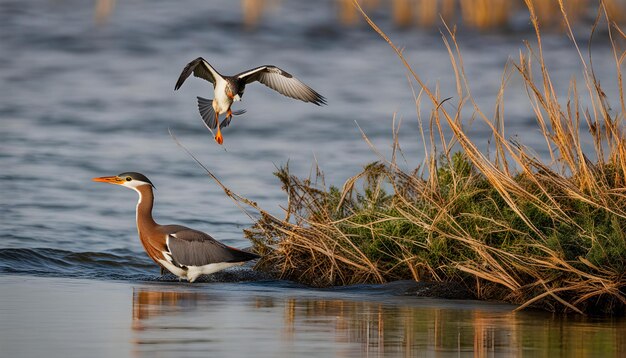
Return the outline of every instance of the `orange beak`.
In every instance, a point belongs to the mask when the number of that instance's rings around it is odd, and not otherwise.
[[[110,184],[114,184],[121,185],[124,181],[123,179],[118,177],[119,176],[110,176],[106,177],[97,177],[92,179],[92,181],[109,183]]]

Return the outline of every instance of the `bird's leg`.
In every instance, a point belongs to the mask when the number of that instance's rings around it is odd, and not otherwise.
[[[222,145],[223,141],[223,139],[220,128],[219,123],[219,116],[217,111],[215,111],[215,118],[217,126],[217,133],[215,137],[215,141],[219,144]]]

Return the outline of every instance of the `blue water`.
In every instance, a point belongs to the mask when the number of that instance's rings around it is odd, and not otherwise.
[[[0,2],[0,121],[0,185],[2,196],[0,203],[2,248],[50,248],[72,252],[98,252],[123,249],[142,252],[134,230],[135,193],[93,182],[89,178],[139,170],[157,185],[155,216],[159,222],[184,224],[208,232],[231,245],[244,246],[241,230],[252,223],[171,138],[168,129],[232,190],[260,204],[264,209],[279,215],[286,199],[272,172],[288,162],[293,173],[306,177],[316,162],[326,174],[326,184],[340,185],[367,163],[380,159],[360,136],[359,125],[382,154],[390,155],[393,114],[403,121],[399,139],[405,154],[401,166],[413,168],[424,161],[411,90],[406,81],[406,72],[388,46],[366,25],[347,29],[337,23],[332,2],[320,6],[303,2],[288,2],[268,13],[254,31],[243,26],[240,3],[191,1],[182,6],[173,2],[117,2],[108,20],[102,24],[94,20],[94,4],[81,1],[30,1]],[[230,74],[262,64],[274,64],[284,68],[328,98],[329,106],[320,107],[288,99],[259,84],[248,85],[244,99],[235,109],[248,109],[224,132],[225,148],[218,147],[204,128],[197,112],[195,96],[211,96],[208,83],[191,77],[179,92],[172,89],[183,66],[198,55],[204,57],[223,73]],[[523,47],[522,39],[532,39],[532,31],[513,34],[483,34],[462,32],[459,39],[473,95],[490,115],[504,64]],[[431,86],[440,81],[443,97],[457,96],[446,50],[436,31],[399,30],[383,18],[381,24],[404,50],[416,70]],[[507,133],[545,156],[545,148],[519,79],[513,76],[505,105]],[[568,38],[554,33],[543,39],[556,90],[566,95],[570,76],[580,74],[581,65]],[[596,73],[610,95],[615,85],[615,73],[607,41],[594,44]],[[477,143],[486,147],[490,136],[486,126],[477,121],[469,129]]]
[[[253,220],[241,211],[186,153],[170,138],[169,129],[229,188],[273,213],[281,214],[286,198],[272,172],[288,162],[293,174],[308,176],[316,162],[325,173],[326,184],[340,185],[369,162],[380,159],[361,137],[359,126],[383,155],[391,154],[393,115],[402,120],[400,143],[405,153],[401,165],[411,169],[424,161],[413,98],[404,69],[389,47],[365,25],[348,28],[338,24],[333,1],[288,1],[268,12],[255,29],[243,25],[240,1],[118,1],[106,21],[95,21],[94,3],[75,0],[5,0],[0,3],[0,261],[0,276],[15,277],[10,283],[34,277],[98,280],[101,284],[141,285],[176,280],[160,277],[154,264],[146,257],[137,238],[134,220],[137,195],[129,190],[89,181],[93,177],[136,171],[146,174],[157,186],[155,216],[160,224],[176,223],[203,230],[231,246],[248,247],[241,233]],[[320,107],[288,99],[258,84],[248,86],[243,101],[233,108],[249,111],[238,118],[224,131],[225,147],[218,146],[204,127],[197,112],[195,96],[211,97],[209,84],[191,77],[179,91],[173,92],[174,83],[186,63],[201,55],[224,74],[232,74],[263,64],[277,64],[328,98],[328,106]],[[472,92],[486,114],[491,115],[505,62],[523,48],[522,39],[532,39],[532,31],[482,34],[465,30],[458,35]],[[382,14],[380,24],[404,51],[419,75],[430,85],[440,84],[443,97],[453,97],[450,106],[458,100],[446,50],[436,30],[398,29]],[[513,75],[505,105],[507,134],[536,149],[539,156],[547,155],[520,79]],[[572,74],[582,83],[580,62],[570,41],[562,34],[547,34],[544,39],[545,53],[557,91],[565,96]],[[594,42],[596,73],[608,94],[615,93],[615,70],[607,40]],[[255,281],[268,279],[247,269],[206,281]],[[280,281],[260,281],[255,291],[279,291],[297,298],[302,297]],[[477,144],[487,149],[490,136],[486,126],[478,121],[468,130]],[[352,297],[343,292],[334,298],[351,302]],[[313,343],[297,353],[315,350]],[[466,121],[473,115],[468,107]]]

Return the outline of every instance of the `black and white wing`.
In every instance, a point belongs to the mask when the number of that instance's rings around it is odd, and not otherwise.
[[[186,266],[201,266],[215,263],[248,261],[259,257],[258,255],[239,250],[228,246],[214,239],[209,235],[205,233],[191,229],[185,228],[185,229],[169,234],[167,238],[167,247],[174,262],[179,265]]]
[[[205,60],[201,57],[197,58],[186,65],[178,79],[175,86],[175,90],[179,89],[187,78],[193,73],[195,77],[198,77],[206,80],[214,84],[215,84],[217,77],[221,78],[222,76]]]
[[[278,92],[286,96],[306,102],[310,102],[319,105],[326,104],[326,99],[314,90],[290,74],[275,66],[269,65],[265,65],[240,73],[234,77],[244,80],[246,84],[257,81]]]

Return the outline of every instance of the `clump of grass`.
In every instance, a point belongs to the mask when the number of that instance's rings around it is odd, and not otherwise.
[[[455,110],[450,112],[438,90],[429,88],[408,64],[401,52],[354,2],[368,23],[384,38],[398,55],[419,88],[416,98],[420,126],[423,101],[430,107],[429,131],[421,130],[427,157],[426,164],[412,172],[403,171],[396,165],[397,137],[393,157],[366,166],[362,172],[348,180],[341,189],[318,184],[323,177],[319,170],[315,178],[301,179],[289,173],[288,167],[280,168],[277,173],[289,198],[285,218],[278,218],[260,210],[261,216],[246,234],[264,256],[258,268],[275,272],[282,277],[317,286],[327,286],[406,279],[465,283],[479,298],[504,300],[519,304],[521,308],[533,305],[556,311],[621,314],[626,310],[626,139],[624,135],[625,104],[622,79],[622,70],[626,51],[617,49],[616,38],[626,39],[624,32],[603,12],[608,21],[617,72],[619,105],[611,108],[589,62],[580,55],[589,107],[583,108],[574,82],[566,98],[560,98],[554,89],[544,59],[540,32],[533,1],[526,0],[536,32],[536,43],[506,68],[493,119],[489,119],[474,102],[464,74],[463,62],[453,28],[444,36],[457,84]],[[502,114],[505,80],[515,73],[524,81],[539,126],[552,156],[550,163],[544,162],[523,145],[506,139]],[[470,108],[472,117],[484,121],[492,130],[495,153],[490,157],[481,152],[466,133],[466,107]],[[596,146],[592,158],[583,152],[580,133],[586,126]],[[564,21],[573,39],[563,1],[558,0]]]

